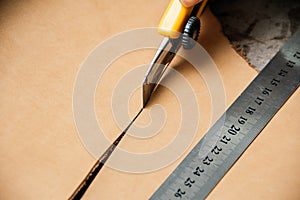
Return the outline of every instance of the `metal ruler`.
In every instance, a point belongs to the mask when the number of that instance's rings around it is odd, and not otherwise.
[[[212,127],[175,170],[153,195],[150,199],[155,200],[204,199],[212,190],[236,161],[272,118],[281,107],[299,86],[300,80],[300,30],[298,30],[269,63],[259,74],[216,123]],[[207,149],[206,153],[203,154],[203,149]]]

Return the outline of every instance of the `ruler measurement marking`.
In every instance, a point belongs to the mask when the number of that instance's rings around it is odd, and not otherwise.
[[[150,199],[155,199],[156,193],[159,198],[159,193],[164,193],[170,199],[186,199],[192,198],[200,192],[205,184],[208,184],[207,188],[213,188],[225,174],[238,158],[255,138],[285,101],[299,85],[299,78],[295,77],[300,73],[294,69],[299,66],[300,56],[300,49],[289,50],[285,47],[269,62],[269,67],[262,71],[263,75],[258,75],[255,79],[226,112],[221,118],[225,117],[225,122],[220,129],[221,133],[218,141],[212,146],[208,146],[211,148],[208,154],[202,158],[199,154],[199,146],[203,145],[201,141],[199,142],[188,156],[184,160],[161,187]],[[173,189],[169,188],[165,184],[167,181],[172,182],[175,178],[176,184],[172,184]],[[203,198],[209,194],[210,191],[204,191],[201,195]],[[218,126],[218,122],[209,130],[218,133],[214,126]],[[278,98],[278,93],[283,100],[277,102],[273,100]],[[242,110],[234,106],[239,103],[242,103]],[[299,48],[300,44],[296,41],[295,47]],[[213,176],[216,171],[219,172],[219,175]],[[212,133],[207,132],[209,136],[213,137]],[[298,31],[298,40],[300,37],[300,31]],[[298,82],[293,81],[293,77]],[[291,74],[295,71],[296,75]],[[273,68],[277,70],[272,72]],[[211,180],[212,183],[206,183]],[[193,188],[199,188],[194,191]],[[291,80],[288,78],[292,75]],[[285,55],[277,55],[285,53]],[[288,88],[291,84],[292,88]],[[197,158],[198,162],[194,162]],[[176,180],[179,176],[181,178]],[[241,100],[241,96],[244,98]]]
[[[254,103],[257,105],[250,104],[244,111],[248,117],[248,118],[247,118],[242,115],[237,119],[238,125],[242,125],[246,124],[248,119],[250,116],[254,116],[255,113],[259,111],[259,107],[262,105],[265,100],[266,99],[270,99],[267,97],[271,96],[272,93],[275,88],[275,87],[279,86],[280,82],[283,81],[279,78],[281,77],[285,78],[289,71],[283,69],[279,69],[281,70],[277,73],[277,76],[270,81],[271,86],[274,88],[270,87],[264,87],[264,88],[261,92],[261,94],[265,97],[259,96],[258,96],[254,99]],[[222,142],[226,145],[231,141],[235,146],[239,144],[240,143],[234,143],[231,139],[235,136],[240,133],[241,128],[235,123],[233,123],[224,135],[220,142]],[[213,161],[214,157],[210,158],[209,159],[209,155],[203,160],[203,164],[210,165]],[[293,68],[295,62],[288,61],[287,64],[288,67]],[[220,149],[222,149],[220,146],[220,148],[216,145],[212,150],[217,156],[220,152],[215,153],[215,150],[219,148]],[[226,140],[223,139],[225,138]]]

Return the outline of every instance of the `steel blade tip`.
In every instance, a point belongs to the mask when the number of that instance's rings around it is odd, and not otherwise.
[[[150,84],[144,83],[143,86],[143,108],[145,108],[150,99],[151,95],[152,94],[155,87],[155,84]]]

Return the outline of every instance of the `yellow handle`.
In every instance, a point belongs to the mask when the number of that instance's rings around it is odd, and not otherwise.
[[[184,27],[194,7],[185,7],[181,4],[180,0],[170,0],[170,2],[167,8],[162,17],[158,27],[158,31],[161,35],[166,36],[172,38],[178,38]],[[198,18],[201,15],[208,0],[203,0],[198,13],[197,14]]]
[[[201,3],[200,7],[196,15],[199,19],[202,14],[203,14],[204,10],[205,9],[208,2],[208,0],[203,0]]]
[[[185,23],[192,11],[193,7],[185,8],[187,7],[182,6],[180,0],[170,0],[170,2],[166,10],[163,15],[159,24],[158,31],[161,35],[166,36],[172,38],[178,38],[181,32],[184,27]]]

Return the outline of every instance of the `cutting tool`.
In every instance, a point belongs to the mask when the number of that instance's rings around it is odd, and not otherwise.
[[[142,94],[143,102],[143,107],[145,107],[158,84],[161,79],[164,72],[175,56],[181,46],[185,49],[192,49],[196,42],[198,38],[200,29],[200,18],[207,4],[208,0],[204,0],[194,6],[190,7],[185,7],[181,4],[180,0],[171,0],[159,23],[158,30],[159,34],[163,35],[164,37],[150,65],[143,82],[143,90]]]

